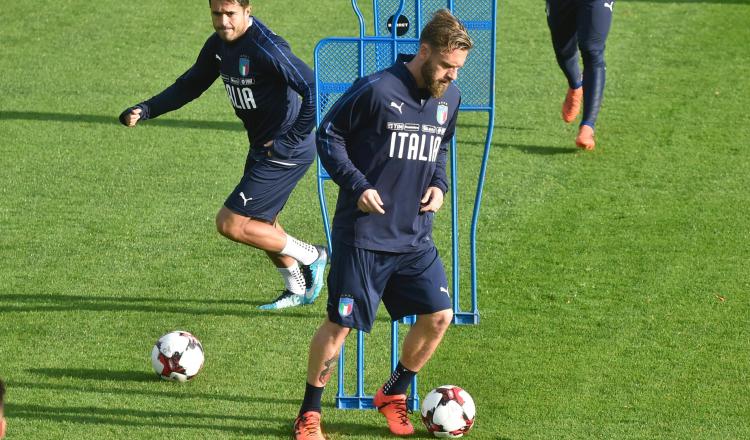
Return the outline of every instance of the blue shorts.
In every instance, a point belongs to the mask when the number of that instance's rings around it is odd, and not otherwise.
[[[248,217],[269,222],[273,222],[284,206],[296,185],[310,167],[311,163],[295,163],[270,157],[253,157],[252,152],[248,156],[243,177],[232,193],[227,198],[224,205],[233,212]]]
[[[410,253],[393,253],[369,250],[350,246],[339,241],[333,244],[331,266],[328,276],[328,299],[327,306],[328,318],[333,322],[348,328],[355,328],[369,333],[375,320],[381,298],[393,321],[406,316],[429,314],[452,308],[447,279],[441,260],[435,247]]]

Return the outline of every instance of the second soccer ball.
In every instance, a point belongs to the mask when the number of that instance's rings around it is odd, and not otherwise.
[[[152,350],[151,358],[153,367],[155,371],[162,379],[183,382],[190,380],[196,376],[203,367],[204,359],[204,353],[202,345],[198,339],[190,333],[185,331],[173,331],[162,336],[158,339]]]

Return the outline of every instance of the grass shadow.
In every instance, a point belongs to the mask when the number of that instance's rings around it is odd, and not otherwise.
[[[260,416],[234,415],[211,413],[205,412],[165,411],[122,408],[84,407],[61,407],[42,405],[13,404],[6,407],[6,415],[11,419],[50,420],[57,422],[122,426],[131,427],[147,427],[200,430],[205,435],[207,431],[219,431],[240,434],[251,437],[267,438],[268,434],[288,437],[291,431],[290,427],[291,423],[285,419],[264,414]],[[263,427],[263,434],[257,434],[258,427],[256,422],[271,422],[274,426]],[[248,422],[248,425],[211,423],[217,420],[235,422]],[[202,420],[206,423],[198,422]]]
[[[504,130],[515,131],[531,131],[533,128],[505,125],[499,124],[495,124],[493,128],[496,131]],[[466,123],[458,122],[458,129],[487,129],[487,124],[470,123]]]
[[[157,297],[123,297],[74,295],[58,294],[0,294],[0,306],[4,313],[21,312],[107,311],[114,312],[130,311],[152,313],[184,313],[199,316],[203,315],[224,317],[229,316],[249,318],[271,315],[277,317],[310,319],[310,314],[300,312],[295,309],[286,309],[279,311],[266,311],[256,308],[267,301],[186,299],[169,299]]]
[[[288,438],[291,433],[292,416],[286,417],[279,415],[238,415],[210,412],[210,401],[221,401],[260,404],[264,406],[279,404],[299,405],[299,399],[280,399],[264,396],[233,396],[214,393],[204,393],[106,388],[101,390],[71,385],[15,381],[8,381],[8,386],[17,389],[39,389],[47,391],[86,392],[122,395],[147,396],[186,399],[201,399],[201,412],[167,411],[147,409],[87,407],[60,407],[40,405],[9,404],[5,415],[11,419],[48,420],[60,422],[139,427],[149,428],[154,427],[220,431],[239,434],[253,438],[265,438],[272,437]],[[146,373],[89,369],[28,369],[28,373],[57,378],[71,378],[100,380],[114,378],[139,382]],[[325,422],[325,431],[343,437],[356,435],[371,438],[393,438],[384,425],[363,423]],[[430,439],[434,437],[422,429],[420,422],[416,418],[417,430],[413,438]],[[257,422],[266,422],[262,433],[258,433]],[[231,424],[217,424],[210,421],[235,422]],[[246,422],[253,427],[240,426],[241,422]],[[325,406],[326,410],[334,410],[331,404]],[[498,437],[498,440],[513,440],[507,437]]]
[[[8,386],[18,389],[33,389],[72,392],[99,393],[113,394],[127,396],[144,396],[158,398],[194,399],[205,401],[216,401],[238,403],[259,402],[271,405],[299,405],[300,399],[270,397],[266,395],[242,395],[196,392],[187,387],[176,387],[172,390],[164,389],[155,389],[150,386],[156,383],[162,382],[155,374],[141,373],[150,379],[141,381],[131,379],[131,382],[149,383],[149,388],[117,388],[109,386],[97,385],[91,382],[80,385],[71,385],[56,383],[13,381],[8,381]],[[89,374],[89,370],[83,369],[68,370],[60,369],[33,369],[26,371],[32,374],[55,378],[73,378],[81,380],[108,380],[112,377],[108,374],[105,378],[95,377]],[[116,376],[122,374],[126,376],[132,372],[114,372]]]
[[[53,122],[88,123],[111,125],[120,125],[117,115],[104,115],[78,114],[54,112],[22,111],[0,111],[0,120],[19,120]],[[236,131],[246,131],[239,120],[216,121],[196,120],[182,120],[163,118],[144,121],[145,124],[162,127],[186,129],[202,129]],[[531,128],[496,124],[493,130],[528,131],[532,130]],[[488,125],[473,123],[459,123],[459,128],[472,129],[486,129]]]
[[[20,120],[54,122],[89,123],[111,125],[120,125],[118,118],[119,115],[104,115],[76,114],[53,112],[19,111],[0,111],[0,121],[5,120]],[[171,128],[190,129],[203,129],[237,131],[246,131],[239,120],[218,121],[186,120],[164,119],[160,118],[158,119],[144,121],[145,124]]]
[[[46,302],[53,301],[58,297],[63,296],[66,301],[105,301],[129,303],[135,303],[147,301],[154,303],[174,304],[176,300],[181,303],[188,303],[204,305],[210,304],[215,305],[258,305],[262,302],[242,299],[223,299],[219,300],[200,298],[201,299],[189,298],[179,298],[139,297],[96,296],[76,295],[32,294],[0,294],[0,300],[4,299],[19,302]]]
[[[574,154],[581,151],[580,149],[573,147],[569,148],[565,147],[543,146],[514,144],[508,143],[492,142],[491,146],[494,148],[513,148],[528,154],[545,155]],[[484,142],[465,141],[460,143],[460,145],[468,145],[484,147]]]
[[[74,369],[52,368],[34,368],[25,370],[29,373],[52,378],[69,378],[99,380],[114,380],[120,382],[147,382],[151,383],[159,380],[155,374],[138,371],[123,371],[100,369]]]
[[[547,146],[525,145],[519,145],[504,143],[494,143],[491,145],[501,148],[513,148],[528,154],[543,155],[548,155],[571,154],[580,152],[581,150],[575,147],[565,148]]]

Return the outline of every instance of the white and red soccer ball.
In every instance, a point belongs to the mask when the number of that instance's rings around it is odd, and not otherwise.
[[[474,423],[476,411],[473,399],[465,390],[453,385],[444,385],[429,392],[422,401],[421,414],[422,419],[428,431],[436,437],[445,438],[457,438],[461,437],[470,430]]]
[[[154,370],[162,379],[183,382],[189,381],[197,375],[203,367],[204,359],[204,353],[202,345],[198,339],[190,333],[185,331],[173,331],[160,337],[152,349],[151,359]]]

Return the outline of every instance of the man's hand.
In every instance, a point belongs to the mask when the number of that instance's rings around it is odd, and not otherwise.
[[[128,127],[134,127],[138,121],[141,117],[142,109],[140,108],[130,108],[121,114],[119,118],[120,122],[124,125]]]
[[[357,203],[358,208],[362,211],[366,213],[371,213],[386,214],[382,207],[383,203],[376,189],[368,189],[363,192],[360,197]]]
[[[444,195],[441,189],[434,187],[429,187],[421,200],[421,205],[420,212],[435,212],[440,209],[443,203]]]
[[[271,140],[262,145],[264,146],[262,147],[270,147],[267,153],[268,158],[269,157],[273,157],[272,154],[272,150],[273,140]]]

